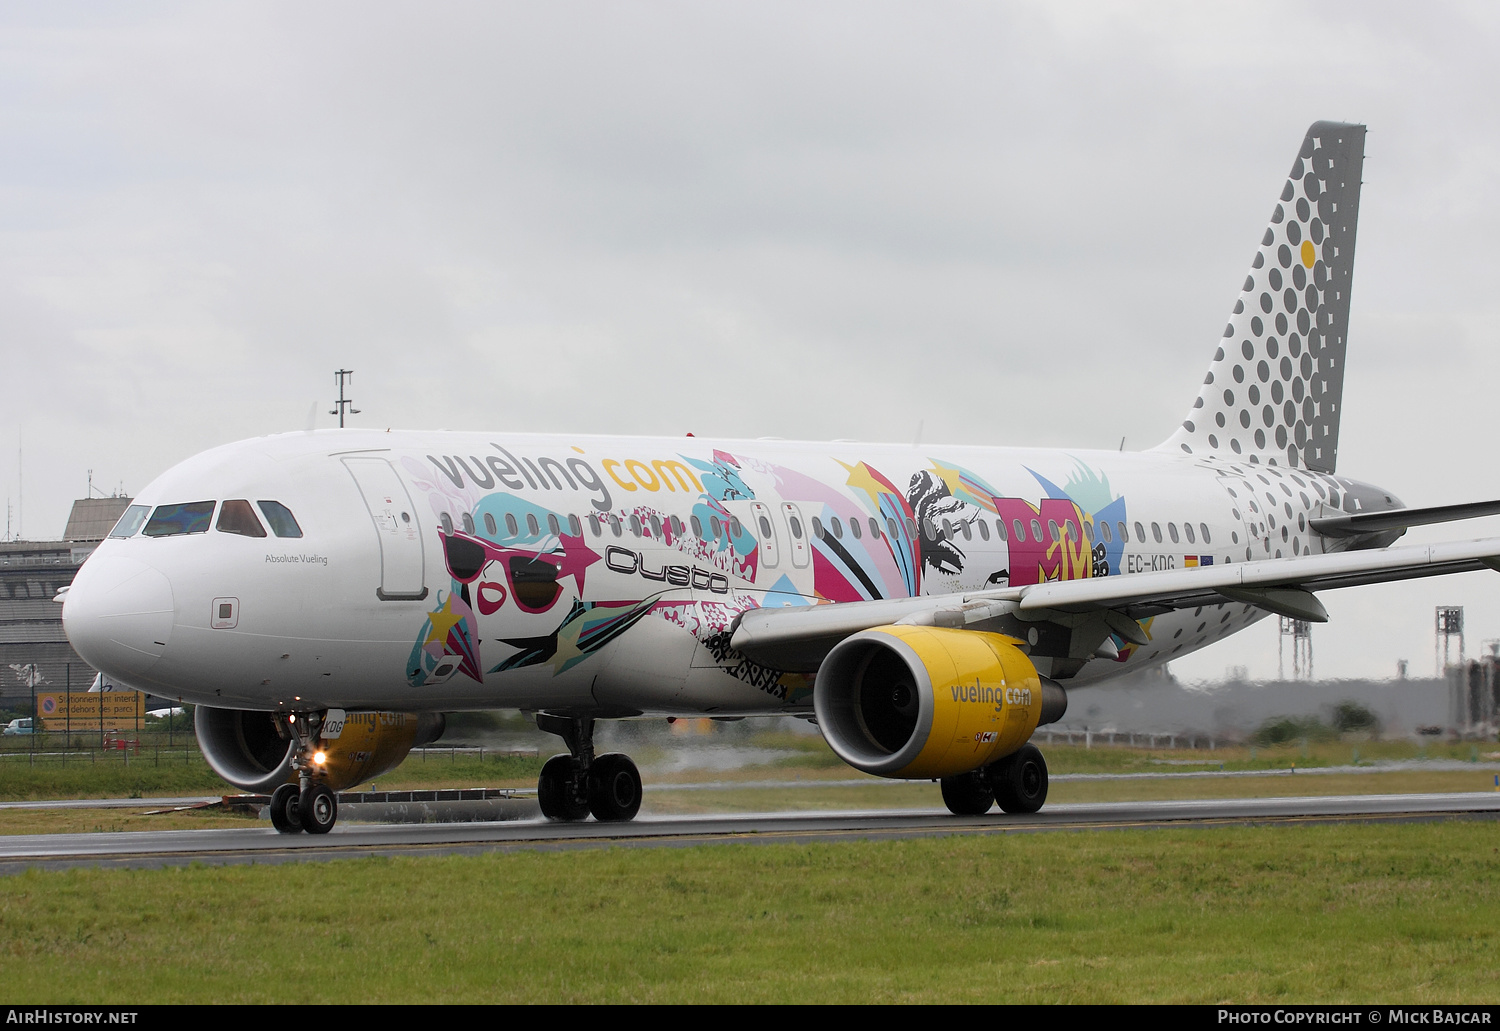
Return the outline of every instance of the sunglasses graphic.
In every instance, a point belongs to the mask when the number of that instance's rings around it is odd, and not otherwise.
[[[456,532],[441,535],[447,568],[453,579],[465,584],[474,583],[492,562],[498,563],[503,570],[510,594],[522,610],[529,613],[545,612],[555,605],[563,590],[557,580],[561,566],[535,552],[497,546],[483,539]],[[505,588],[495,582],[483,582],[476,589],[478,606],[482,614],[492,613],[505,602]]]

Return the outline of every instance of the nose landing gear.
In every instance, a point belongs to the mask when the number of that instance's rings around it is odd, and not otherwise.
[[[562,737],[570,753],[553,756],[543,767],[538,784],[538,801],[545,818],[565,822],[578,822],[591,813],[599,822],[619,822],[631,820],[637,815],[642,799],[642,783],[638,769],[631,759],[622,753],[611,753],[595,756],[593,752],[594,719],[587,717],[564,717],[541,713],[535,717],[539,728]]]
[[[269,815],[274,828],[280,833],[296,833],[325,834],[332,830],[337,820],[337,797],[322,777],[321,765],[316,761],[323,722],[323,713],[288,715],[287,729],[295,739],[296,747],[292,765],[298,776],[298,783],[280,785],[273,794],[269,806]]]

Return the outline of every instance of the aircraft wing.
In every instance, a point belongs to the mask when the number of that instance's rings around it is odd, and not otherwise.
[[[823,655],[845,637],[871,627],[899,623],[964,627],[1011,613],[1025,620],[1066,619],[1094,613],[1123,638],[1142,645],[1148,640],[1135,620],[1169,610],[1230,601],[1253,605],[1271,612],[1319,622],[1329,618],[1314,591],[1492,568],[1500,571],[1500,537],[1479,540],[1357,551],[1045,583],[948,595],[798,607],[754,609],[743,614],[734,629],[731,646],[753,660],[773,668],[807,671],[816,669]]]

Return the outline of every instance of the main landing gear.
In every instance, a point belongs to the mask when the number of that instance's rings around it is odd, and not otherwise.
[[[298,782],[283,784],[272,795],[269,806],[269,815],[274,828],[281,833],[325,834],[333,829],[337,819],[337,796],[322,778],[323,771],[318,759],[323,717],[319,714],[290,714],[286,727],[296,742],[292,765],[298,776]]]
[[[1029,742],[1015,753],[989,766],[959,776],[941,779],[943,801],[953,814],[963,816],[984,815],[996,802],[1006,813],[1035,813],[1044,805],[1048,790],[1048,772],[1042,752]]]
[[[543,815],[548,819],[566,822],[580,821],[591,814],[601,822],[629,821],[636,816],[642,800],[642,782],[636,764],[624,753],[593,754],[594,719],[586,717],[565,717],[539,713],[535,720],[540,729],[561,736],[570,752],[554,756],[545,763],[538,781],[538,800]]]

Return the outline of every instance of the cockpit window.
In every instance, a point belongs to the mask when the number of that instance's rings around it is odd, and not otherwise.
[[[150,510],[150,506],[132,505],[127,509],[108,536],[114,538],[127,538],[136,535]]]
[[[213,501],[162,505],[157,507],[143,530],[145,536],[159,537],[208,532],[215,505]]]
[[[287,507],[276,501],[260,500],[258,504],[273,532],[279,538],[301,538],[303,534],[295,518]]]
[[[238,499],[224,502],[215,527],[220,531],[255,538],[266,538],[266,532],[254,512],[248,500]]]

